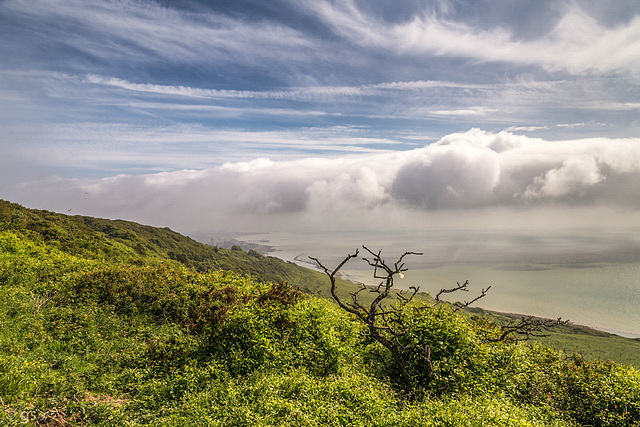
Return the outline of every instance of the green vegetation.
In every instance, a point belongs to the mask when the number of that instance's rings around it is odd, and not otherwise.
[[[547,336],[537,339],[538,342],[556,349],[561,350],[568,354],[577,353],[590,360],[595,359],[605,360],[608,359],[614,360],[619,363],[627,364],[637,368],[640,367],[640,340],[636,339],[627,339],[620,336],[573,325],[564,325],[556,330],[552,330],[548,331]]]
[[[279,265],[265,256],[204,248],[168,230],[115,221],[111,231],[103,231],[110,221],[63,216],[2,203],[0,211],[0,425],[62,426],[67,425],[133,426],[141,425],[297,426],[503,426],[640,426],[640,372],[633,367],[569,356],[538,344],[487,341],[500,331],[487,317],[455,313],[446,305],[426,310],[424,300],[403,307],[408,332],[401,339],[415,346],[430,345],[433,378],[426,382],[418,359],[406,369],[418,393],[408,398],[397,386],[379,355],[381,349],[361,322],[326,299],[301,293],[283,281],[258,278],[259,268],[244,259],[249,256]],[[248,270],[213,267],[225,261]],[[188,254],[188,261],[168,254]],[[210,250],[211,259],[197,254]],[[302,289],[302,283],[289,280]]]
[[[122,263],[142,266],[162,263],[170,265],[183,265],[189,269],[201,272],[212,270],[224,270],[250,276],[257,281],[276,282],[284,280],[296,285],[303,293],[329,297],[325,275],[273,257],[263,256],[255,251],[244,252],[239,246],[232,251],[203,244],[166,228],[158,228],[121,220],[111,220],[80,216],[68,216],[47,211],[27,209],[17,204],[0,200],[0,230],[11,230],[19,232],[30,239],[44,243],[49,248],[54,248],[79,258],[112,263]],[[340,280],[342,290],[350,291],[358,288],[355,284]]]

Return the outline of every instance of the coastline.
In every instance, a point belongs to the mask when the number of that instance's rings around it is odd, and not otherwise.
[[[640,264],[595,264],[575,266],[570,264],[537,264],[495,263],[432,265],[416,265],[420,260],[408,262],[409,271],[405,272],[405,278],[394,283],[398,289],[407,289],[411,286],[420,286],[420,291],[433,294],[461,280],[469,279],[471,286],[470,293],[491,286],[488,297],[479,302],[476,306],[489,311],[501,313],[524,313],[538,317],[554,319],[559,317],[570,320],[572,324],[628,338],[640,338],[640,315],[635,308],[640,305],[640,293],[634,280],[640,270]],[[235,243],[247,251],[254,250],[266,256],[273,256],[315,271],[322,271],[302,250],[301,240],[295,234],[283,236],[276,233],[225,233],[225,247],[231,248]],[[367,268],[358,269],[358,263],[343,266],[339,278],[358,284],[376,286],[378,281],[370,277],[371,271]],[[335,267],[343,258],[341,249],[326,248],[316,256],[328,267]],[[325,247],[306,241],[305,246],[323,248]],[[336,258],[335,253],[342,254]]]

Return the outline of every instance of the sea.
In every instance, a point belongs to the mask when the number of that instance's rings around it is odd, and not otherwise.
[[[509,232],[498,230],[434,230],[378,232],[351,230],[338,232],[323,230],[295,232],[289,231],[244,233],[236,239],[245,242],[259,242],[268,254],[310,268],[317,268],[309,256],[317,258],[328,268],[334,268],[348,255],[358,250],[360,256],[347,263],[341,270],[349,280],[370,285],[378,284],[370,267],[361,258],[368,255],[362,245],[374,252],[382,251],[381,256],[389,264],[394,264],[407,250],[421,254],[407,254],[403,259],[404,278],[396,277],[395,286],[400,290],[414,286],[433,295],[441,289],[454,287],[459,282],[469,281],[469,292],[452,294],[454,300],[470,300],[490,286],[487,295],[473,305],[489,310],[567,320],[574,323],[632,338],[640,338],[640,236],[627,231],[604,233],[600,230],[576,230],[549,235],[539,231]]]

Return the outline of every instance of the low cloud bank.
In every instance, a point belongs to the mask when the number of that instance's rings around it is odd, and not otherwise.
[[[532,212],[566,212],[567,223],[597,226],[612,222],[625,225],[640,206],[640,139],[610,139],[600,138],[564,141],[549,141],[522,136],[507,132],[493,133],[471,128],[468,132],[447,135],[434,144],[410,151],[331,158],[313,158],[285,161],[258,159],[248,162],[229,163],[205,170],[187,170],[147,175],[121,175],[103,179],[52,179],[46,182],[24,183],[19,189],[19,202],[32,206],[67,212],[129,219],[156,225],[167,225],[185,232],[238,229],[267,230],[274,228],[335,227],[390,227],[394,224],[458,221],[462,227],[472,209],[477,219],[490,212],[492,218],[520,218],[520,223],[543,226],[556,220]],[[497,219],[497,226],[508,225]]]

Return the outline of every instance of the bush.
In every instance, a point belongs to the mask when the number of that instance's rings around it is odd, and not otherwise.
[[[431,393],[456,392],[466,391],[476,385],[484,369],[483,365],[486,361],[488,345],[483,341],[482,331],[460,314],[453,312],[450,307],[442,305],[432,307],[424,303],[405,307],[405,319],[407,333],[399,338],[400,345],[411,352],[405,356],[407,367],[415,389],[427,391]],[[432,373],[427,370],[424,361],[424,352],[427,345],[430,350],[430,357],[433,367]]]
[[[640,425],[640,372],[632,368],[620,366],[612,362],[586,361],[576,355],[566,359],[555,353],[541,347],[532,347],[529,353],[529,368],[513,376],[516,389],[514,396],[523,403],[548,407],[575,420],[580,424],[598,426],[627,426]]]
[[[57,302],[71,304],[90,301],[98,304],[112,306],[117,313],[127,315],[144,314],[152,317],[158,322],[166,321],[178,323],[195,331],[209,330],[221,322],[230,308],[250,297],[247,293],[256,292],[248,278],[229,272],[212,272],[205,274],[193,273],[182,267],[161,266],[154,267],[117,266],[82,272],[64,277],[63,283],[56,292]]]

